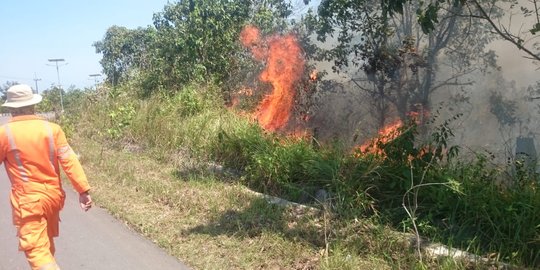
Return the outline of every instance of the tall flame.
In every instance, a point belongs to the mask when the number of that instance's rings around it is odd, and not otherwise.
[[[253,26],[246,26],[239,37],[244,46],[250,49],[255,59],[267,64],[260,76],[260,80],[271,84],[273,88],[272,92],[264,98],[258,107],[256,116],[261,126],[267,130],[273,131],[284,128],[290,119],[294,103],[294,98],[296,94],[294,85],[301,77],[304,71],[304,60],[301,48],[295,36],[291,34],[283,35],[275,35],[262,39],[259,30]]]

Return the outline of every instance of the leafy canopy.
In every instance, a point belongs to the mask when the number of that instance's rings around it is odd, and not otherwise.
[[[97,52],[104,54],[101,62],[108,81],[114,84],[125,81],[129,78],[136,78],[143,90],[142,95],[147,96],[157,90],[179,91],[183,85],[192,82],[211,81],[221,83],[228,79],[231,72],[243,67],[242,49],[238,42],[238,36],[245,24],[253,24],[261,28],[264,33],[285,29],[287,25],[286,19],[291,13],[291,6],[284,0],[257,1],[241,0],[190,0],[167,4],[161,12],[154,14],[153,27],[131,30],[124,27],[112,26],[107,32],[103,40],[94,43]]]

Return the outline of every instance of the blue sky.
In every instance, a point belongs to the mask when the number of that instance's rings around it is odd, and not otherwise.
[[[97,54],[92,44],[102,39],[107,29],[113,25],[124,26],[130,28],[145,27],[152,24],[152,18],[154,13],[162,11],[164,6],[170,1],[164,0],[114,0],[110,1],[100,0],[50,0],[46,1],[12,0],[3,0],[0,10],[0,35],[2,39],[0,54],[0,86],[9,81],[15,81],[28,84],[35,88],[34,78],[39,78],[38,85],[39,90],[44,90],[57,83],[56,67],[47,59],[56,58],[62,58],[66,61],[59,65],[60,83],[65,87],[72,85],[80,88],[93,86],[94,80],[88,75],[102,72],[99,62],[101,55]]]

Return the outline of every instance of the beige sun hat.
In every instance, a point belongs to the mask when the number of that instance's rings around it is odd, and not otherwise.
[[[42,96],[38,94],[34,94],[30,86],[24,84],[15,85],[10,87],[7,91],[7,98],[6,102],[2,105],[3,107],[18,108],[33,105],[38,103],[42,101]]]

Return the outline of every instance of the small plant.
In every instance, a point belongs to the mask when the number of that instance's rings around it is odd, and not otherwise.
[[[109,127],[107,128],[107,132],[111,138],[115,140],[121,138],[125,129],[130,125],[132,121],[135,114],[135,107],[131,104],[127,104],[125,105],[121,105],[115,108],[109,109],[108,115],[110,123]]]
[[[175,95],[173,101],[177,107],[179,112],[182,117],[192,116],[199,113],[203,110],[205,106],[204,101],[202,96],[197,93],[195,87],[187,87],[180,91],[180,93]]]

